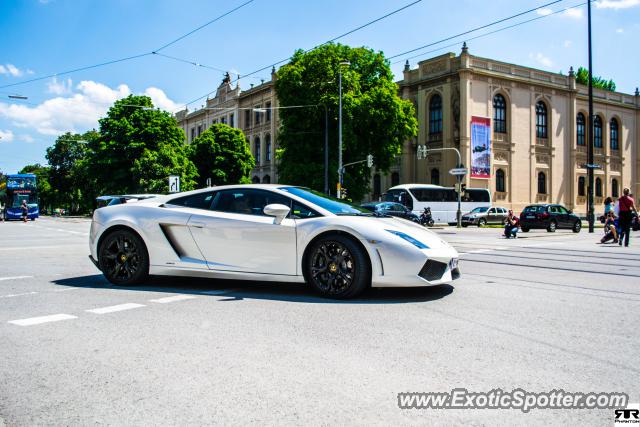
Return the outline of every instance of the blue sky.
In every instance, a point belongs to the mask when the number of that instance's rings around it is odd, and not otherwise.
[[[85,66],[152,51],[247,0],[108,0],[1,0],[0,5],[0,171],[11,173],[30,163],[45,163],[45,149],[64,131],[82,132],[97,126],[97,120],[115,100],[130,93],[149,94],[160,107],[172,110],[216,88],[222,77],[221,71],[191,65],[152,55],[133,60],[11,87],[1,87]],[[163,53],[221,69],[246,74],[290,56],[295,49],[312,47],[412,2],[408,0],[255,0],[232,14],[165,49]],[[339,42],[355,46],[365,45],[391,56],[546,3],[552,0],[458,0],[454,2],[423,0],[401,12],[344,38]],[[587,64],[586,35],[586,9],[586,5],[508,30],[469,41],[470,53],[556,72]],[[640,37],[640,0],[598,0],[592,5],[594,42],[594,74],[615,79],[619,91],[631,93],[640,85],[640,59],[636,42]],[[457,45],[410,59],[412,67],[420,60],[449,51],[458,53],[462,41],[498,28],[579,4],[586,0],[564,0],[549,7],[505,23],[426,49],[431,50],[453,43]],[[269,77],[269,71],[241,80],[242,88]],[[405,56],[391,66],[400,77]],[[27,101],[9,99],[10,94],[29,96]]]

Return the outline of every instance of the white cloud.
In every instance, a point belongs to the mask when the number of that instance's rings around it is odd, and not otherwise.
[[[48,92],[57,95],[63,95],[72,93],[73,89],[72,80],[68,79],[65,81],[58,82],[57,78],[55,76],[48,84]]]
[[[18,77],[22,75],[24,73],[23,72],[12,64],[6,64],[4,65],[0,64],[0,74],[10,75],[14,77]]]
[[[542,9],[538,9],[536,12],[538,15],[545,16],[549,15],[554,12],[549,8],[540,8]]]
[[[529,53],[529,58],[535,60],[538,64],[543,66],[546,67],[552,67],[553,63],[551,59],[543,55],[543,54],[539,52],[534,55],[533,53]]]
[[[572,46],[573,42],[570,40],[565,40],[563,43],[563,47],[568,48],[569,48]]]
[[[166,94],[161,89],[153,87],[145,89],[144,95],[149,96],[151,99],[155,107],[168,111],[172,112],[181,109],[181,105],[177,104],[168,98]]]
[[[32,75],[36,73],[33,70],[29,69],[27,69],[26,72],[28,75]]]
[[[573,9],[568,9],[564,11],[562,15],[566,17],[572,18],[579,19],[583,17],[583,13],[582,9],[578,8],[571,8]]]
[[[22,104],[14,104],[0,103],[0,116],[11,120],[14,126],[21,128],[29,129],[41,134],[54,136],[67,132],[81,132],[98,127],[98,119],[104,116],[115,101],[131,94],[130,88],[123,83],[116,88],[111,88],[103,84],[92,81],[82,81],[76,86],[74,92],[65,96],[58,96],[47,100],[34,107]],[[163,109],[177,106],[160,88],[148,88],[144,93],[152,98],[155,105]]]
[[[615,9],[613,10],[625,9],[633,7],[640,5],[640,0],[600,0],[595,2],[596,7],[600,9]]]
[[[12,131],[10,130],[5,130],[7,131],[0,130],[0,143],[6,142],[10,142],[14,139],[14,135]]]
[[[624,29],[622,28],[618,28],[617,30],[616,28],[616,33],[620,34],[624,32]]]
[[[31,135],[27,134],[20,134],[22,135],[18,135],[17,139],[21,141],[23,141],[27,143],[31,143],[35,142],[35,140]]]

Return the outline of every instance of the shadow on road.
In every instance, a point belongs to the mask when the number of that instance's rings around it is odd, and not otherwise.
[[[298,284],[274,282],[266,282],[259,284],[255,282],[235,280],[228,280],[182,277],[152,276],[146,284],[138,286],[114,286],[107,281],[103,275],[97,274],[55,280],[51,282],[61,286],[118,290],[174,293],[224,297],[216,301],[240,301],[246,299],[255,299],[285,301],[300,303],[359,304],[385,304],[426,302],[438,300],[445,297],[453,292],[454,287],[450,285],[444,285],[428,287],[398,288],[375,288],[369,289],[356,299],[344,300],[335,300],[321,297],[316,294],[306,284]]]

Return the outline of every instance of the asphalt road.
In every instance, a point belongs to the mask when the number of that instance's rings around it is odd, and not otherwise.
[[[601,234],[533,231],[516,240],[501,239],[499,229],[451,228],[435,230],[461,252],[462,277],[451,286],[408,289],[373,289],[357,300],[335,301],[320,298],[301,285],[185,279],[153,278],[147,286],[131,288],[110,287],[87,258],[89,222],[81,219],[43,219],[28,223],[0,223],[0,424],[13,425],[165,425],[223,424],[314,425],[343,424],[372,425],[558,425],[613,425],[613,410],[450,410],[399,410],[397,392],[449,391],[460,387],[475,391],[524,389],[535,393],[553,390],[627,392],[633,402],[640,402],[640,349],[638,331],[640,316],[640,233],[634,233],[631,248],[595,244]]]

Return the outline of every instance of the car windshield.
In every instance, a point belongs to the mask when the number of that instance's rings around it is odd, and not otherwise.
[[[356,206],[344,201],[307,188],[295,187],[282,187],[281,190],[297,196],[326,210],[337,215],[357,215],[366,214],[371,215],[372,212],[362,207]]]
[[[541,212],[539,213],[545,212],[546,208],[543,206],[527,206],[523,211],[523,213],[532,213]]]
[[[477,207],[470,212],[473,213],[482,213],[487,212],[489,208],[487,207]]]

